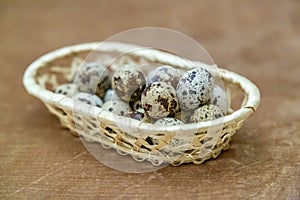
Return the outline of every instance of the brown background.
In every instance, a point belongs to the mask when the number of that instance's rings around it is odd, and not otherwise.
[[[0,169],[0,198],[61,198],[65,197],[84,198],[122,198],[127,197],[139,199],[144,198],[241,199],[300,199],[300,119],[300,77],[300,0],[256,1],[183,1],[178,0],[162,1],[157,0],[145,1],[92,1],[30,0],[24,1],[0,0]],[[85,42],[103,40],[114,34],[131,28],[144,26],[157,26],[171,28],[182,32],[192,37],[203,45],[218,64],[248,77],[260,87],[262,94],[262,103],[259,111],[248,120],[234,138],[230,150],[222,154],[218,159],[209,161],[200,166],[190,164],[177,167],[167,167],[155,172],[144,174],[129,174],[108,168],[89,155],[78,138],[71,136],[67,130],[61,128],[57,119],[49,113],[39,100],[27,94],[22,85],[22,76],[26,66],[42,54],[63,46]]]

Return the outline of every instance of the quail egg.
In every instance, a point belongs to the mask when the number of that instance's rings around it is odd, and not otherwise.
[[[128,104],[123,101],[119,100],[111,100],[113,101],[109,101],[103,104],[102,109],[104,109],[105,110],[113,113],[120,116],[124,116],[128,114],[131,110]]]
[[[78,90],[82,92],[92,93],[97,95],[101,98],[103,98],[107,89],[110,87],[110,81],[109,74],[104,66],[97,63],[85,63],[80,69],[77,73],[76,78],[74,82],[78,85]]]
[[[137,101],[140,97],[142,93],[146,83],[145,77],[144,77],[143,73],[131,65],[125,65],[125,66],[121,68],[114,73],[112,77],[112,87],[115,91],[119,98],[127,102],[133,101]]]
[[[55,88],[55,93],[60,94],[66,95],[67,97],[71,97],[75,94],[78,93],[78,87],[77,85],[72,83],[67,83],[69,84],[64,84],[60,85]]]
[[[191,117],[191,122],[194,123],[202,122],[207,121],[214,120],[223,116],[224,116],[221,110],[218,106],[214,105],[210,104],[212,105],[205,105],[195,110]]]
[[[210,99],[210,103],[219,107],[222,111],[224,115],[227,113],[227,96],[225,90],[224,90],[219,86],[216,85],[214,88],[211,100]]]
[[[170,85],[176,88],[176,87],[181,76],[180,72],[176,69],[172,67],[167,65],[163,65],[163,66],[158,67],[153,70],[149,72],[148,79],[148,84],[150,84],[154,82],[165,82]]]
[[[107,102],[113,100],[119,100],[119,99],[114,90],[110,89],[108,89],[105,94],[104,99],[103,97],[104,102]]]
[[[84,103],[95,106],[100,107],[103,105],[103,101],[96,95],[91,94],[87,93],[80,92],[76,94],[73,97],[73,99],[75,103],[77,102]]]
[[[194,68],[194,69],[187,71],[181,78],[178,83],[177,88],[177,95],[180,105],[181,109],[185,110],[189,110],[198,108],[198,107],[207,103],[210,99],[213,89],[214,83],[214,79],[210,72],[203,68]]]
[[[179,106],[178,101],[176,96],[176,92],[174,88],[166,83],[162,82],[154,82],[145,89],[142,94],[141,100],[143,108],[144,109],[146,114],[151,117],[157,119],[166,117],[171,114],[175,113]]]

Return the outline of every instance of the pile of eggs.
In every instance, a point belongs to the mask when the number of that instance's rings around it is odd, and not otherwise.
[[[61,85],[55,88],[55,92],[72,98],[76,101],[100,107],[105,110],[120,116],[129,117],[143,122],[169,126],[187,123],[195,123],[217,119],[225,115],[227,111],[226,94],[222,88],[215,84],[214,76],[209,71],[204,68],[198,67],[187,71],[183,71],[167,65],[162,65],[149,72],[147,76],[134,65],[124,65],[112,74],[108,72],[105,66],[97,63],[85,63],[77,73],[73,82]]]

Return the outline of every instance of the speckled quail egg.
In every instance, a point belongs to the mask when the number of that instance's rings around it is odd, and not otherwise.
[[[113,113],[120,116],[124,116],[128,114],[131,110],[128,103],[123,102],[125,101],[117,100],[111,100],[113,101],[109,101],[103,104],[102,109],[104,109],[105,110]]]
[[[163,65],[163,66],[158,67],[153,70],[149,72],[148,79],[148,84],[150,84],[154,82],[165,82],[170,85],[176,88],[179,80],[181,76],[180,72],[176,69],[172,67],[167,65]]]
[[[66,83],[68,84],[63,84],[56,87],[55,89],[55,93],[60,94],[66,95],[67,97],[71,97],[75,94],[79,92],[78,90],[78,86],[76,84],[70,83]]]
[[[79,91],[84,92],[95,94],[102,98],[104,97],[106,91],[110,86],[111,82],[110,81],[109,74],[105,67],[104,66],[97,63],[85,63],[80,69],[77,73],[74,83],[78,85],[78,87]]]
[[[130,65],[125,65],[125,66],[119,69],[113,74],[112,79],[112,87],[115,91],[119,98],[127,102],[133,101],[137,101],[140,97],[142,92],[143,92],[146,82],[146,80],[142,72],[137,69],[134,66]]]
[[[224,116],[221,110],[218,106],[210,104],[211,105],[205,105],[195,110],[191,117],[191,122],[194,123],[202,122],[207,121],[214,120],[223,116]]]
[[[175,112],[178,108],[179,104],[176,96],[176,92],[174,88],[166,83],[162,82],[155,82],[150,85],[146,87],[142,94],[141,100],[143,108],[144,109],[146,114],[151,117],[157,119],[166,117],[171,114],[175,113]]]
[[[211,98],[210,103],[219,107],[222,111],[224,115],[227,113],[227,96],[225,90],[221,88],[222,87],[216,85],[214,88],[213,93]]]
[[[194,68],[194,69],[187,71],[181,78],[178,83],[176,93],[177,91],[177,95],[180,105],[181,109],[185,110],[189,110],[198,108],[198,107],[207,103],[210,99],[213,90],[214,84],[214,79],[210,72],[203,68]]]
[[[84,103],[95,106],[100,107],[103,105],[103,101],[96,95],[91,94],[82,92],[80,92],[76,94],[73,96],[73,100],[75,104],[77,102]]]
[[[104,102],[107,102],[113,100],[120,100],[118,96],[116,94],[114,90],[110,89],[108,89],[105,94],[104,98],[103,99]]]

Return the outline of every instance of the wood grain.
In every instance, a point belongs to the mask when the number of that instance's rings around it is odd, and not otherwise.
[[[102,199],[156,199],[160,198],[191,199],[300,199],[300,110],[299,76],[300,72],[300,2],[296,0],[279,1],[227,1],[223,3],[215,0],[211,1],[126,1],[68,1],[50,0],[7,1],[0,0],[0,7],[0,136],[0,198],[14,199],[18,198],[33,199],[91,198]],[[57,119],[49,114],[41,102],[26,93],[22,85],[22,75],[27,65],[39,56],[49,51],[62,46],[85,42],[102,40],[121,31],[140,26],[160,26],[175,29],[191,36],[205,47],[217,63],[230,70],[246,75],[260,87],[262,94],[262,103],[257,113],[251,117],[233,139],[231,148],[216,159],[199,166],[189,164],[178,167],[168,167],[146,174],[129,174],[111,169],[100,163],[87,152],[79,139],[70,135],[68,131],[61,128]]]

